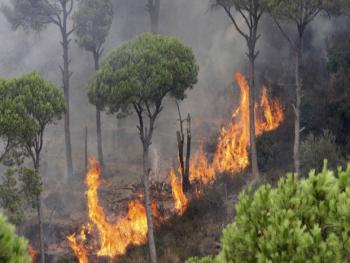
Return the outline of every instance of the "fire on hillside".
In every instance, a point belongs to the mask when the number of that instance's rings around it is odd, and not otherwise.
[[[67,237],[70,246],[80,263],[89,263],[89,255],[113,258],[124,255],[129,245],[139,245],[147,242],[147,222],[146,211],[143,201],[143,195],[128,201],[128,212],[113,223],[110,223],[103,208],[100,203],[98,195],[98,190],[101,183],[100,178],[100,169],[97,161],[92,161],[84,182],[87,187],[86,196],[87,200],[89,223],[83,225],[79,234],[73,234]],[[194,194],[201,195],[204,185],[210,184],[215,180],[216,172],[222,172],[227,171],[233,173],[239,172],[246,168],[249,164],[248,148],[249,144],[249,85],[245,77],[240,73],[236,73],[234,77],[240,89],[241,95],[239,106],[233,111],[231,124],[221,130],[216,150],[212,161],[210,163],[201,145],[191,162],[190,169],[190,183],[197,186]],[[266,87],[264,85],[259,103],[255,103],[255,127],[257,136],[278,128],[283,121],[284,117],[283,111],[278,100],[273,100],[268,97]],[[172,212],[181,215],[186,211],[189,203],[188,197],[183,191],[180,173],[181,169],[170,166],[169,175],[173,199]],[[153,216],[158,226],[169,218],[159,211],[159,201],[154,199],[152,203]],[[95,244],[91,246],[89,239],[95,240]]]

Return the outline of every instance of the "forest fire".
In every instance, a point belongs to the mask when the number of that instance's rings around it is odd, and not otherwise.
[[[89,219],[93,226],[84,224],[79,235],[73,234],[67,237],[69,245],[80,263],[88,263],[90,250],[94,255],[114,258],[125,254],[129,245],[139,245],[147,242],[147,223],[146,210],[142,200],[137,199],[129,201],[127,214],[113,223],[108,222],[105,212],[99,201],[98,190],[100,183],[100,169],[97,161],[91,161],[89,170],[86,176],[85,183],[87,187],[86,195]],[[232,122],[230,126],[222,129],[215,154],[212,163],[208,161],[202,145],[192,159],[190,166],[190,182],[194,187],[196,196],[202,195],[203,186],[212,183],[215,179],[215,173],[224,171],[237,172],[241,171],[249,165],[248,149],[249,143],[249,86],[245,77],[240,73],[236,73],[235,77],[241,92],[240,106],[232,113]],[[267,95],[267,89],[263,86],[261,100],[255,106],[256,119],[255,123],[257,135],[276,129],[281,123],[284,117],[280,104],[277,100],[271,100]],[[177,214],[181,215],[186,211],[189,201],[186,195],[183,191],[181,177],[181,168],[175,169],[172,164],[169,171],[170,182],[174,201],[173,206]],[[96,251],[87,247],[86,232],[99,238],[99,247]],[[156,226],[168,218],[159,216],[157,201],[153,199],[152,208]]]
[[[130,200],[128,204],[128,210],[127,215],[119,219],[113,224],[108,222],[104,210],[99,202],[98,193],[98,189],[101,183],[100,180],[100,171],[99,164],[95,161],[90,161],[90,169],[86,176],[85,182],[88,188],[86,193],[88,208],[88,215],[90,220],[96,228],[98,233],[100,247],[96,254],[99,256],[103,256],[113,258],[116,256],[125,254],[126,250],[129,245],[139,245],[145,243],[147,239],[147,221],[145,208],[142,202],[138,200]],[[78,240],[75,234],[67,237],[69,245],[79,260],[80,263],[88,262],[88,255],[87,250],[84,245],[86,238],[85,234],[88,228],[83,226]],[[152,206],[153,210],[157,210],[157,206],[153,204]],[[154,215],[158,215],[158,211],[153,211]]]
[[[186,209],[188,205],[188,200],[184,192],[183,193],[182,183],[178,178],[176,174],[176,172],[173,166],[174,165],[171,165],[169,173],[170,176],[172,193],[174,200],[174,205],[175,209],[178,214],[182,215],[183,213]],[[180,174],[181,170],[182,169],[178,169],[178,174]]]
[[[207,185],[215,180],[215,171],[223,172],[228,171],[233,173],[243,171],[249,164],[248,147],[250,143],[249,134],[249,85],[247,79],[239,72],[233,76],[237,82],[241,92],[241,97],[239,107],[233,111],[231,125],[227,128],[223,128],[221,132],[212,164],[210,164],[203,150],[203,145],[200,146],[191,163],[190,170],[190,180],[191,184],[195,185],[195,192],[198,197],[203,191],[203,185]],[[265,132],[271,131],[279,127],[284,118],[283,110],[278,100],[271,100],[267,94],[267,89],[264,85],[262,89],[262,94],[260,102],[255,104],[255,121],[256,135],[258,136]],[[182,213],[186,210],[188,203],[186,196],[182,191],[182,187],[179,186],[177,181],[172,180],[173,197],[175,201],[176,210]],[[176,179],[175,171],[172,167],[170,171],[170,177]],[[179,175],[182,169],[178,169]]]
[[[77,240],[76,235],[75,233],[67,237],[67,240],[68,238],[70,248],[71,248],[78,259],[79,261],[79,263],[88,263],[88,254],[86,249],[84,245],[84,243],[86,240],[86,236],[85,232],[86,228],[84,224],[81,230],[79,240]]]
[[[247,79],[239,72],[234,75],[241,92],[241,98],[239,106],[232,114],[232,122],[230,126],[226,128],[222,128],[214,159],[214,164],[215,170],[222,172],[227,171],[235,173],[241,171],[249,165],[248,147],[250,143],[249,135],[249,85]],[[278,101],[269,99],[267,95],[267,88],[263,86],[261,99],[259,104],[255,104],[255,123],[256,135],[258,136],[265,132],[271,131],[277,128],[282,123],[284,116],[282,109]]]

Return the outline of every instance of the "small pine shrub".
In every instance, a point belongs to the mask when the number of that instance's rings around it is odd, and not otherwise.
[[[31,259],[28,253],[27,246],[27,242],[24,238],[18,237],[15,233],[15,229],[13,225],[9,224],[6,220],[4,216],[0,215],[0,262],[9,263],[30,263]]]
[[[311,171],[307,179],[299,179],[290,174],[280,180],[276,188],[266,185],[259,187],[255,192],[248,190],[240,194],[239,201],[236,206],[237,213],[233,223],[227,226],[223,232],[222,249],[219,255],[214,258],[197,259],[193,258],[189,259],[187,263],[225,263],[282,262],[301,263],[327,262],[340,263],[349,261],[350,242],[350,164],[345,172],[339,169],[336,177],[332,171],[328,170],[325,163],[322,173],[316,174],[315,170]]]
[[[305,174],[312,169],[316,169],[316,171],[320,171],[322,168],[323,160],[327,158],[329,167],[333,169],[336,168],[336,164],[341,165],[343,161],[343,158],[340,149],[335,142],[336,138],[329,130],[324,130],[322,135],[317,137],[310,133],[306,138],[301,144],[300,150],[301,158],[301,163],[302,173]]]

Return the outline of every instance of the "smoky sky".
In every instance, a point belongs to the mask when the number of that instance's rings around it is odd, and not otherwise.
[[[183,43],[192,47],[200,68],[199,79],[193,90],[189,91],[186,100],[180,103],[183,115],[191,114],[195,128],[197,122],[203,129],[203,133],[193,134],[195,143],[209,139],[212,132],[218,129],[224,119],[228,104],[234,104],[239,98],[232,84],[232,73],[238,70],[247,71],[246,44],[243,39],[234,29],[223,10],[210,10],[208,0],[161,0],[159,29],[161,34],[177,36]],[[25,32],[21,30],[13,31],[3,16],[0,14],[0,77],[13,77],[36,70],[42,73],[45,77],[61,86],[61,74],[58,66],[62,61],[59,29],[52,24],[40,32]],[[73,39],[70,46],[71,68],[73,74],[71,80],[71,124],[73,153],[75,170],[83,168],[84,130],[88,126],[89,136],[89,155],[94,155],[96,151],[95,128],[95,109],[88,101],[86,94],[86,83],[94,74],[92,55],[77,46]],[[103,114],[103,142],[107,164],[133,160],[137,162],[140,155],[140,144],[138,140],[135,117],[131,116],[122,120]],[[104,57],[112,49],[119,46],[122,42],[150,29],[149,17],[145,7],[146,0],[113,0],[115,12],[113,24],[105,44]],[[259,76],[273,76],[266,65],[275,64],[280,75],[287,74],[291,64],[289,47],[271,21],[266,14],[260,27],[262,36],[257,46],[260,51],[257,63],[257,74],[259,83]],[[177,113],[174,101],[166,98],[164,109],[158,121],[151,152],[154,164],[167,162],[176,155],[176,146]],[[45,137],[46,141],[43,157],[44,167],[48,172],[44,176],[65,175],[64,140],[63,124],[60,120],[56,125],[50,127]],[[321,16],[312,28],[313,34],[312,44],[321,50],[324,50],[324,40],[337,23]],[[0,0],[2,4],[9,0]],[[236,16],[240,24],[244,23]],[[321,52],[320,56],[326,55]]]

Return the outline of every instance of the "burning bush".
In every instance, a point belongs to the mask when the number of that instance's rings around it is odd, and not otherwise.
[[[336,177],[332,171],[327,169],[327,164],[325,164],[322,172],[317,175],[313,169],[307,179],[299,180],[291,174],[280,180],[277,187],[273,188],[269,185],[262,186],[254,193],[250,190],[242,193],[236,206],[237,214],[234,222],[225,228],[222,240],[222,252],[215,258],[206,258],[199,260],[191,258],[186,263],[223,262],[346,262],[350,249],[350,228],[349,224],[350,212],[350,163],[346,171],[339,170]]]

